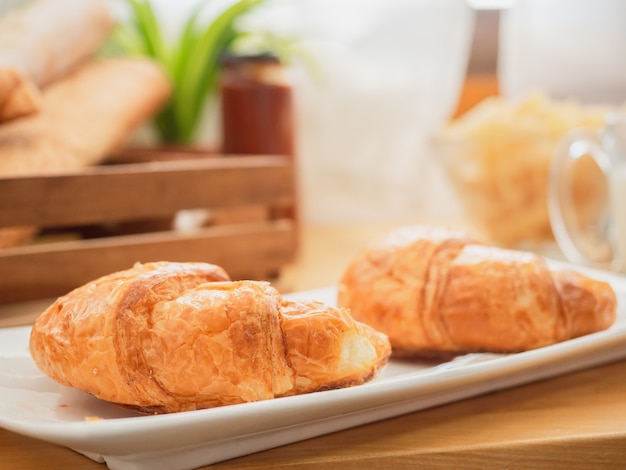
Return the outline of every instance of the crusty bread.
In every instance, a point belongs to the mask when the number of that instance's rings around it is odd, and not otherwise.
[[[4,124],[0,128],[0,176],[21,176],[75,171],[104,161],[110,153],[118,150],[126,144],[132,133],[155,114],[165,103],[170,95],[171,87],[166,76],[159,66],[150,60],[141,58],[109,58],[90,60],[44,89],[42,96],[40,113]]]
[[[113,12],[106,3],[99,0],[39,0],[28,2],[0,16],[0,123],[37,113],[41,107],[40,89],[61,78],[73,69],[95,55],[110,35],[115,25],[115,18]]]
[[[571,271],[551,271],[542,258],[534,254],[482,245],[464,232],[432,227],[416,226],[400,228],[364,250],[347,267],[340,282],[338,304],[350,309],[355,319],[367,323],[388,335],[395,355],[434,356],[484,351],[503,352],[517,352],[536,348],[608,328],[616,319],[616,297],[609,284],[591,279]]]
[[[33,114],[39,111],[41,98],[39,90],[33,83],[23,79],[17,71],[10,69],[4,69],[0,67],[0,124],[15,119]]]
[[[130,269],[100,278],[61,297],[38,318],[32,329],[30,340],[31,355],[40,369],[56,381],[88,392],[99,398],[145,413],[165,413],[199,409],[248,402],[359,384],[372,378],[386,362],[391,351],[388,338],[368,327],[354,322],[345,310],[326,307],[321,304],[286,301],[269,283],[253,281],[231,281],[220,267],[202,263],[160,263],[136,264]]]

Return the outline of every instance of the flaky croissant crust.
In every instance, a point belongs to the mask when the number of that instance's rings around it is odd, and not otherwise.
[[[130,269],[103,277],[81,287],[58,299],[37,319],[31,331],[30,344],[31,355],[39,368],[56,381],[144,413],[166,413],[242,403],[359,384],[372,378],[387,362],[391,348],[386,336],[353,320],[347,311],[314,303],[285,301],[269,283],[250,281],[230,281],[225,271],[218,266],[202,263],[158,263],[136,264]]]
[[[610,284],[588,278],[573,271],[551,271],[542,258],[534,254],[483,245],[464,232],[437,227],[415,226],[400,228],[363,250],[347,267],[340,280],[338,304],[350,309],[355,319],[369,324],[388,335],[395,355],[435,356],[480,351],[517,352],[536,348],[608,328],[616,319],[616,298]]]

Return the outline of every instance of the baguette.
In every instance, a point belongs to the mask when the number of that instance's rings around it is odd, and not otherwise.
[[[115,22],[111,12],[105,3],[95,0],[37,0],[0,18],[0,123],[37,112],[39,108],[38,90],[67,74],[76,66],[94,55],[111,33]]]
[[[11,122],[0,126],[0,176],[16,176],[43,173],[71,171],[102,162],[109,154],[123,145],[137,127],[155,114],[169,97],[170,85],[162,70],[150,60],[134,58],[117,58],[111,59],[93,60],[83,65],[67,76],[47,87],[42,97],[42,109],[38,114]]]
[[[15,119],[33,114],[39,110],[41,105],[41,98],[39,90],[32,82],[23,79],[21,75],[16,71],[11,69],[0,69],[0,123],[6,122]]]

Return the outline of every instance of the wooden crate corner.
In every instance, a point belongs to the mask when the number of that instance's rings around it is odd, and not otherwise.
[[[160,161],[91,167],[79,172],[0,178],[0,227],[36,227],[39,233],[72,233],[79,228],[98,228],[102,233],[98,236],[50,242],[55,236],[41,237],[34,243],[0,250],[0,303],[55,297],[100,276],[132,266],[136,262],[163,261],[202,261],[220,265],[235,279],[268,279],[279,275],[281,267],[292,261],[296,251],[297,225],[295,218],[277,218],[275,208],[295,207],[294,168],[287,158],[275,156],[218,156],[211,158],[174,161]],[[208,214],[209,223],[190,229],[175,229],[169,222],[185,211],[200,211]]]

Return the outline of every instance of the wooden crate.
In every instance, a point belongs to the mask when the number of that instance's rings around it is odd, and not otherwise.
[[[35,226],[49,233],[71,234],[79,227],[99,227],[104,236],[56,241],[44,236],[29,245],[0,249],[0,303],[46,298],[57,296],[102,275],[132,266],[136,262],[159,261],[202,261],[222,265],[233,279],[269,279],[275,277],[283,265],[291,261],[295,253],[296,227],[293,220],[273,218],[271,207],[295,204],[294,169],[286,158],[272,156],[218,156],[210,158],[96,166],[79,172],[0,179],[0,227]],[[212,217],[212,223],[190,231],[173,230],[162,222],[187,209],[206,209]]]

